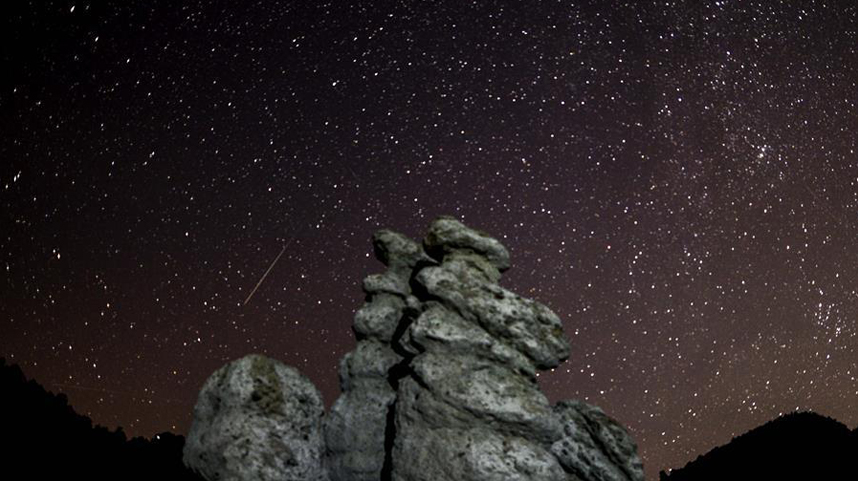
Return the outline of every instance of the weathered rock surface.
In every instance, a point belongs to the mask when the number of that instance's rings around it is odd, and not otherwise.
[[[557,366],[569,353],[569,346],[562,334],[560,320],[543,305],[518,297],[497,285],[503,271],[509,267],[509,253],[499,242],[450,218],[443,217],[433,222],[423,244],[425,249],[440,265],[423,265],[412,275],[416,294],[423,304],[420,314],[409,322],[400,339],[395,340],[410,356],[408,376],[400,381],[395,406],[395,436],[393,440],[392,479],[396,481],[413,481],[433,479],[482,480],[516,479],[567,480],[569,476],[549,449],[563,434],[559,419],[535,382],[535,370]]]
[[[563,335],[561,322],[557,316],[542,304],[520,297],[495,284],[481,280],[479,274],[459,265],[451,266],[445,263],[438,267],[427,267],[416,274],[415,281],[426,289],[429,296],[438,300],[448,309],[484,329],[490,334],[513,347],[532,360],[536,368],[546,369],[558,366],[569,354],[569,344]]]
[[[385,461],[385,445],[388,410],[397,395],[384,379],[365,378],[355,387],[338,398],[325,420],[325,438],[327,445],[325,464],[332,480],[380,480],[380,474]]]
[[[486,259],[502,272],[510,268],[510,259],[508,251],[500,242],[483,232],[467,227],[451,216],[441,216],[432,223],[424,240],[424,247],[427,253],[434,258],[439,260],[454,252],[472,252]]]
[[[421,246],[410,239],[396,232],[386,229],[382,229],[374,234],[372,240],[375,256],[390,270],[399,275],[407,276],[416,265],[421,262],[433,262],[431,258],[424,252]]]
[[[223,366],[208,378],[200,392],[194,412],[193,422],[184,447],[183,462],[208,480],[263,481],[311,480],[316,481],[328,480],[321,461],[324,448],[321,425],[324,408],[321,396],[313,384],[295,369],[260,355],[249,355]]]
[[[372,301],[361,307],[356,313],[353,327],[355,332],[366,338],[375,339],[389,343],[392,339],[403,313],[405,302],[403,298],[386,292],[380,292],[372,295]]]
[[[381,230],[372,237],[375,256],[388,267],[386,272],[369,276],[362,283],[369,300],[356,313],[353,328],[359,340],[356,349],[345,356],[340,365],[340,383],[342,392],[325,420],[324,429],[327,448],[325,463],[332,481],[378,481],[389,457],[392,406],[396,397],[391,371],[404,359],[394,351],[391,343],[410,303],[414,308],[416,299],[409,299],[411,292],[409,281],[412,269],[420,262],[429,263],[434,262],[423,251],[420,245],[400,234],[387,230]]]
[[[575,474],[584,480],[613,481],[644,481],[643,465],[637,454],[637,447],[626,429],[608,416],[599,408],[580,401],[567,401],[559,401],[553,408],[563,422],[564,437],[552,446],[551,450],[566,470]]]
[[[465,481],[474,480],[497,481],[567,481],[578,480],[564,471],[555,457],[540,446],[520,437],[500,434],[490,429],[480,428],[461,429],[457,428],[440,427],[425,430],[422,438],[409,437],[396,446],[395,456],[407,458],[408,462],[397,465],[394,479],[408,479],[418,481]]]
[[[408,326],[400,340],[400,345],[408,352],[415,355],[425,351],[437,351],[443,349],[452,353],[470,354],[506,366],[527,376],[532,381],[536,380],[536,369],[532,362],[522,353],[494,337],[477,325],[467,321],[457,314],[429,301],[426,305],[426,309]]]
[[[412,360],[412,377],[416,382],[407,385],[420,391],[412,392],[402,385],[398,391],[397,412],[402,411],[405,416],[419,416],[425,425],[462,428],[483,427],[502,433],[519,436],[548,445],[561,437],[562,429],[548,401],[535,384],[525,377],[518,375],[501,365],[466,354],[454,354],[435,351],[429,351]]]

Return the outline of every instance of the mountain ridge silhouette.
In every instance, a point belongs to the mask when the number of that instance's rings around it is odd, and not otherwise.
[[[785,414],[734,438],[729,443],[717,447],[689,462],[682,468],[674,469],[669,472],[660,471],[659,481],[690,481],[764,479],[824,479],[828,481],[858,479],[858,469],[854,462],[858,454],[858,430],[850,430],[846,425],[832,418],[810,411],[803,411]]]

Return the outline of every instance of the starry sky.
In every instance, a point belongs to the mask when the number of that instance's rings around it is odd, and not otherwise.
[[[551,401],[575,397],[598,405],[632,430],[650,478],[784,412],[812,409],[855,427],[858,423],[857,332],[858,159],[855,136],[858,125],[858,16],[851,2],[692,1],[586,2],[552,1],[246,2],[156,1],[10,1],[0,7],[0,354],[98,423],[147,437],[166,430],[186,434],[198,389],[209,374],[229,360],[257,351],[296,367],[316,383],[329,407],[338,394],[336,361],[354,346],[351,318],[363,301],[360,280],[384,268],[371,254],[371,233],[389,227],[419,240],[434,217],[447,213],[500,239],[511,251],[513,265],[501,284],[549,306],[562,318],[573,349],[568,361],[538,380]],[[279,252],[284,254],[246,305],[246,298]]]

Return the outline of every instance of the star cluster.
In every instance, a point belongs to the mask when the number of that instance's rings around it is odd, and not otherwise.
[[[632,430],[649,475],[683,463],[780,413],[811,409],[856,426],[856,370],[858,158],[855,145],[858,68],[856,7],[830,2],[705,1],[613,2],[247,2],[157,2],[5,2],[0,9],[0,130],[0,353],[51,390],[67,392],[72,405],[98,423],[146,436],[165,430],[186,433],[197,391],[207,376],[226,361],[257,351],[297,367],[314,381],[329,406],[338,395],[337,360],[353,347],[352,316],[363,301],[360,280],[383,267],[372,257],[369,237],[387,227],[419,239],[432,218],[447,213],[500,239],[511,250],[513,266],[502,281],[506,288],[549,305],[562,319],[573,349],[570,360],[539,378],[549,399],[578,398],[598,405]],[[283,248],[285,253],[249,300],[250,291]]]

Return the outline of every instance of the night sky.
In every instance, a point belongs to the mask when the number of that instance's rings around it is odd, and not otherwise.
[[[538,380],[551,401],[574,397],[598,405],[632,430],[650,478],[783,413],[810,408],[854,427],[858,422],[858,248],[858,146],[858,10],[847,2],[706,1],[610,2],[399,1],[395,2],[164,1],[98,2],[7,1],[0,11],[0,354],[99,424],[145,437],[168,430],[186,434],[198,390],[209,373],[246,353],[259,352],[296,367],[317,385],[329,407],[338,395],[337,360],[354,346],[351,317],[362,303],[361,278],[384,269],[372,255],[370,236],[388,227],[420,240],[434,217],[448,214],[503,241],[514,263],[501,284],[549,306],[562,318],[573,349],[568,361]],[[284,246],[286,251],[247,304],[246,297]]]

